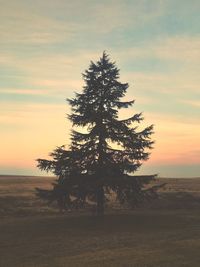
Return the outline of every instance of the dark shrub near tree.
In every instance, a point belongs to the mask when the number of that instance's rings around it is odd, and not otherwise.
[[[156,195],[156,187],[146,187],[145,185],[154,179],[155,175],[138,176],[133,174],[149,156],[149,152],[153,144],[151,137],[153,130],[152,125],[141,130],[136,127],[142,122],[143,118],[141,113],[137,113],[126,119],[119,119],[119,110],[123,108],[130,108],[134,103],[134,101],[122,101],[128,88],[128,84],[119,82],[119,70],[114,63],[110,61],[108,55],[104,52],[102,57],[96,63],[91,62],[89,68],[84,72],[83,77],[85,84],[81,93],[76,93],[75,98],[67,100],[72,110],[71,114],[68,117],[74,126],[71,135],[71,143],[68,149],[63,146],[56,148],[50,155],[52,160],[38,159],[38,167],[42,170],[49,171],[59,177],[53,186],[52,190],[37,189],[37,193],[40,197],[48,199],[50,201],[57,200],[60,208],[80,206],[84,207],[87,202],[91,202],[96,203],[96,213],[100,215],[104,213],[105,204],[111,193],[120,203],[133,207],[139,203]]]

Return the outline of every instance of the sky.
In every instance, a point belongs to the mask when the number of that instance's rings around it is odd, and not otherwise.
[[[104,0],[100,1],[92,0],[12,0],[8,1],[0,0],[0,149],[0,174],[47,175],[37,169],[35,158],[48,158],[48,154],[57,146],[69,144],[71,124],[67,119],[70,109],[65,99],[74,96],[74,92],[81,92],[83,84],[82,74],[88,67],[91,61],[97,61],[105,50],[120,70],[120,81],[129,83],[126,99],[130,100],[135,99],[135,105],[129,110],[124,112],[123,116],[142,111],[144,116],[144,126],[154,124],[154,134],[152,138],[155,142],[150,158],[141,167],[138,174],[157,174],[163,177],[200,177],[200,66],[200,0]]]

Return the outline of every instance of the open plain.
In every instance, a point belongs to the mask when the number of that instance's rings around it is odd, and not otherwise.
[[[52,177],[1,176],[0,176],[0,267],[33,267],[96,266],[166,267],[200,267],[200,261],[200,178],[177,179],[179,178],[158,178],[159,183],[166,182],[166,186],[160,191],[158,199],[150,203],[146,203],[131,211],[123,209],[117,205],[108,206],[104,218],[99,218],[92,215],[90,210],[59,213],[55,204],[49,206],[44,202],[36,197],[34,193],[35,187],[50,188],[53,181]]]

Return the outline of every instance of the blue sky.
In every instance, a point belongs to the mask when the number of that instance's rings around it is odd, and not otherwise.
[[[137,0],[127,1],[97,1],[93,0],[55,1],[50,0],[36,1],[11,0],[0,2],[0,135],[1,154],[0,159],[0,173],[27,174],[41,174],[36,167],[35,159],[39,157],[46,158],[48,154],[55,146],[69,143],[70,124],[65,117],[70,111],[65,99],[73,96],[75,91],[80,91],[83,84],[81,74],[88,66],[91,60],[98,60],[105,49],[111,58],[121,70],[121,81],[130,83],[126,99],[135,99],[136,103],[132,110],[124,113],[124,117],[132,112],[143,111],[145,119],[144,124],[155,124],[155,133],[153,137],[156,142],[150,160],[144,163],[140,173],[158,173],[162,176],[200,176],[200,126],[199,122],[200,114],[200,51],[200,24],[199,20],[200,2],[196,0],[186,1]]]

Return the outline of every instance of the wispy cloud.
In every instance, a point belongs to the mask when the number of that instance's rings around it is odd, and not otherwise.
[[[200,43],[200,36],[177,35],[175,36],[162,37],[162,38],[158,37],[155,39],[151,40],[147,43],[142,43],[139,45],[134,45],[125,49],[127,50],[118,50],[116,53],[122,61],[126,61],[132,59],[144,59],[153,58],[162,60],[167,61],[176,61],[189,64],[192,63],[199,63],[200,57],[199,49]]]
[[[0,94],[4,94],[17,95],[46,95],[44,94],[48,93],[48,91],[42,90],[24,89],[12,88],[1,89],[0,87]]]
[[[160,40],[156,46],[152,49],[153,55],[154,55],[159,58],[169,61],[170,60],[177,60],[184,63],[187,62],[194,62],[199,63],[200,57],[199,49],[200,45],[200,37],[198,36],[183,36],[185,35],[181,36],[169,37],[164,40]]]
[[[163,3],[160,1],[147,6],[146,1],[141,1],[134,3],[129,3],[125,1],[117,0],[103,1],[99,2],[86,0],[81,2],[81,1],[58,1],[49,3],[49,1],[41,1],[41,4],[37,1],[32,4],[22,0],[23,1],[16,1],[6,2],[1,6],[0,15],[0,27],[1,43],[8,43],[12,45],[17,44],[28,44],[37,45],[66,42],[67,43],[73,41],[80,41],[80,36],[91,35],[98,37],[99,34],[107,35],[119,30],[120,29],[126,29],[139,28],[160,17],[165,10]],[[57,11],[60,16],[59,18],[55,15]]]
[[[114,30],[118,30],[120,29],[141,27],[150,21],[155,20],[163,14],[164,10],[163,4],[160,1],[156,4],[152,3],[151,7],[146,5],[146,1],[140,1],[134,4],[134,8],[131,3],[127,3],[126,1],[116,0],[115,1],[111,0],[112,1],[102,1],[97,3],[92,9],[91,18],[93,22],[86,26],[96,31],[98,28],[98,33],[110,33]]]
[[[192,107],[200,108],[200,101],[198,100],[180,100],[180,102],[188,105]]]
[[[52,18],[46,16],[42,16],[34,12],[29,8],[19,2],[14,3],[12,0],[12,4],[7,2],[1,7],[0,12],[0,34],[1,38],[0,43],[11,44],[39,44],[56,43],[61,42],[68,39],[72,36],[71,25],[67,25],[63,23]]]

